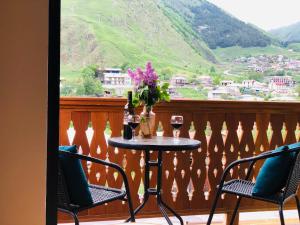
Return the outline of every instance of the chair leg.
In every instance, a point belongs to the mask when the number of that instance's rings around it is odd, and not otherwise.
[[[236,217],[236,215],[238,211],[239,206],[242,199],[242,197],[239,197],[235,206],[232,216],[230,221],[230,225],[233,225]]]
[[[285,225],[283,211],[283,204],[280,204],[279,208],[279,212],[281,225]]]
[[[130,218],[129,218],[125,221],[127,222],[132,221],[130,222],[135,222],[135,215],[132,202],[129,186],[128,182],[126,178],[126,176],[124,180],[125,187],[127,198],[128,207],[129,207]]]
[[[79,221],[78,218],[77,213],[72,211],[66,210],[61,210],[61,211],[70,215],[73,217],[75,224],[75,225],[79,225]]]
[[[67,211],[67,213],[71,215],[73,217],[75,224],[75,225],[79,225],[79,221],[78,218],[77,213],[71,212],[72,211]]]
[[[300,222],[300,204],[299,199],[297,195],[295,195],[296,202],[298,211],[299,220]]]
[[[131,222],[135,222],[135,218],[134,211],[133,207],[130,193],[129,193],[129,189],[128,191],[127,198],[129,209],[130,214]]]
[[[212,221],[213,215],[214,215],[218,200],[222,192],[222,191],[221,187],[219,187],[213,203],[213,205],[211,209],[207,223],[207,225],[210,225]]]

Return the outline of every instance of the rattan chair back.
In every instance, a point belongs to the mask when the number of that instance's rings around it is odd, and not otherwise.
[[[66,181],[63,172],[61,168],[60,163],[58,163],[58,175],[57,192],[57,204],[59,208],[63,208],[68,209],[70,208],[70,204],[71,204],[69,196]]]
[[[296,153],[296,156],[290,172],[289,177],[287,181],[286,187],[284,191],[283,198],[283,200],[288,198],[291,196],[296,194],[297,192],[298,187],[300,183],[300,156],[299,151],[300,153],[300,147]]]

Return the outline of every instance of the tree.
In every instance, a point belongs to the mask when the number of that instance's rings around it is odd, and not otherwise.
[[[211,66],[210,70],[210,74],[214,74],[216,71],[214,66]]]
[[[189,83],[191,83],[195,84],[199,83],[197,79],[197,75],[195,74],[191,75],[188,79]]]
[[[83,77],[85,75],[90,76],[94,78],[98,77],[97,76],[97,70],[98,66],[96,65],[89,65],[83,69],[81,73]]]
[[[121,63],[123,64],[119,67],[121,68],[123,72],[128,72],[126,71],[130,68],[130,64],[127,62],[123,62],[125,63]]]
[[[251,72],[248,76],[248,79],[251,80],[255,80],[259,82],[262,82],[264,78],[263,74],[254,72],[252,74]]]
[[[99,79],[96,78],[97,75],[96,74],[97,67],[92,65],[90,66],[88,66],[82,70],[82,75],[81,73],[82,81],[82,88],[84,89],[79,90],[79,92],[83,92],[82,95],[90,95],[94,96],[97,95],[101,95],[103,94],[103,90],[102,85]]]
[[[279,76],[284,76],[285,75],[285,71],[284,70],[280,70],[276,72],[276,75]]]
[[[167,67],[162,69],[161,68],[160,76],[162,80],[169,81],[171,78],[173,74],[173,72],[171,68]]]
[[[73,87],[68,83],[63,83],[65,84],[61,84],[60,91],[60,95],[63,96],[72,96],[73,90],[74,92],[74,87]]]
[[[222,76],[219,74],[215,74],[212,76],[213,84],[215,85],[219,85],[222,79]]]

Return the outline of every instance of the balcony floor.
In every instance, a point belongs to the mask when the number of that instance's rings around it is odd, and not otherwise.
[[[276,225],[280,224],[278,212],[276,210],[271,212],[262,212],[244,213],[240,213],[240,221],[239,225]],[[202,215],[200,216],[183,216],[183,219],[187,225],[205,225],[208,217],[207,215]],[[286,225],[299,225],[299,221],[298,214],[296,210],[286,210],[284,213]],[[168,225],[163,218],[148,218],[146,219],[137,219],[137,222],[144,223],[147,225]],[[117,220],[119,221],[110,221],[88,222],[83,222],[79,224],[83,225],[113,225],[122,223],[123,221]],[[225,218],[223,214],[218,214],[214,216],[213,225],[223,225]],[[175,225],[179,225],[175,218],[171,218]],[[73,223],[64,223],[58,225],[70,225]]]

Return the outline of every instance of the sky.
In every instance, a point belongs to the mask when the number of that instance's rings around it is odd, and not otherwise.
[[[234,16],[245,22],[253,24],[265,30],[268,30],[290,25],[300,21],[300,0],[208,0],[209,2],[213,3],[229,13]]]

